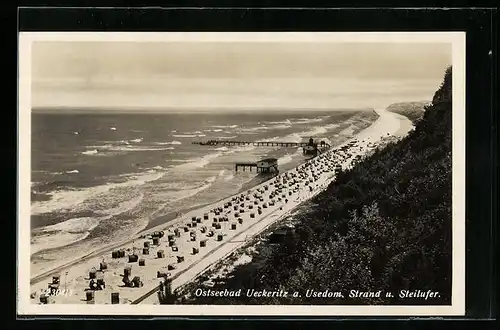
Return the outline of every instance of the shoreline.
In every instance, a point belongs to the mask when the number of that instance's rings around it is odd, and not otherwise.
[[[225,254],[217,253],[213,255],[206,255],[200,260],[194,262],[191,266],[199,271],[203,271],[206,267],[210,267],[214,263],[213,258],[217,257],[216,261],[221,260],[226,254],[231,252],[238,248],[238,244],[226,244],[229,243],[238,243],[230,241],[245,234],[252,236],[261,231],[285,216],[298,205],[314,196],[322,190],[334,179],[333,175],[328,176],[321,180],[318,184],[314,192],[299,195],[296,200],[290,202],[282,212],[278,212],[279,208],[275,206],[273,212],[267,212],[255,223],[250,228],[247,224],[242,225],[242,230],[236,230],[228,242],[224,238],[224,243],[211,250],[210,253],[219,251],[226,252]],[[322,158],[336,150],[348,144],[354,140],[366,138],[371,134],[380,133],[381,128],[380,124],[383,120],[385,124],[383,128],[384,132],[388,129],[395,132],[400,130],[400,120],[391,114],[387,114],[384,110],[378,110],[379,118],[375,121],[371,125],[349,139],[331,149],[321,156],[315,158],[309,162]],[[81,266],[86,260],[100,256],[119,247],[125,247],[131,243],[134,244],[135,240],[139,239],[140,235],[135,235],[136,237],[122,241],[102,249],[99,249],[85,256],[57,267],[38,275],[31,279],[31,285],[40,283],[42,280],[56,273],[59,273],[72,267]],[[236,196],[234,195],[221,199],[222,200],[184,214],[179,218],[148,229],[148,231],[169,230],[183,221],[187,221],[191,216],[199,216],[207,211],[210,207],[214,207],[223,201],[229,201]],[[181,279],[175,282],[189,281],[190,276],[193,276],[193,270],[189,268],[182,272],[178,272]],[[295,172],[303,165],[299,165],[298,167],[279,174],[280,178],[290,173]],[[271,178],[252,188],[252,190],[260,189],[268,182],[275,178]],[[149,282],[144,288],[151,288],[151,285],[157,286],[158,280]],[[84,279],[80,275],[79,280],[83,283]],[[208,263],[205,268],[199,269],[202,266]],[[142,291],[146,289],[134,289]],[[247,241],[243,239],[243,244]],[[180,246],[179,250],[185,246]],[[351,162],[354,158],[355,157],[351,157]],[[142,269],[150,268],[147,266]],[[388,128],[388,125],[393,127]],[[290,190],[290,197],[292,193]]]
[[[63,271],[67,268],[113,250],[119,246],[129,244],[140,237],[143,234],[148,231],[162,230],[171,226],[185,218],[191,213],[204,208],[210,205],[214,205],[226,199],[242,193],[250,189],[254,189],[268,181],[273,179],[273,177],[268,177],[262,178],[256,177],[245,183],[237,192],[231,195],[219,198],[213,202],[205,203],[178,211],[172,211],[159,217],[153,219],[143,228],[136,231],[125,239],[113,243],[81,255],[71,261],[60,263],[54,263],[46,267],[42,267],[36,274],[30,274],[30,284],[34,284],[58,272]],[[354,138],[359,134],[373,125],[380,119],[380,115],[374,110],[371,111],[379,116],[366,127],[335,145],[331,149],[337,148],[345,144]],[[295,165],[284,171],[279,173],[280,175],[288,172],[303,164],[308,162],[312,158],[304,158]],[[60,246],[54,249],[61,249]],[[161,228],[163,225],[168,227]],[[32,263],[29,267],[33,267]]]

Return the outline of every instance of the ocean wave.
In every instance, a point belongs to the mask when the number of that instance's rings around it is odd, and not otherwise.
[[[168,200],[168,203],[162,203],[154,213],[149,217],[152,218],[158,217],[177,209],[180,201],[192,197],[201,192],[211,187],[218,177],[222,176],[224,174],[224,170],[221,170],[218,175],[212,176],[202,181],[195,184],[187,185],[179,182],[167,184],[162,186],[162,190],[169,190],[160,196],[162,201]]]
[[[224,130],[220,129],[215,129],[210,131],[214,132],[221,132]]]
[[[98,150],[97,149],[93,149],[91,150],[85,151],[80,154],[87,155],[93,155],[98,153]]]
[[[311,123],[320,122],[324,121],[324,119],[329,117],[331,116],[326,116],[326,117],[308,118],[301,118],[293,119],[293,123],[296,124],[304,124]]]
[[[95,210],[95,214],[99,214],[102,216],[92,217],[74,218],[55,224],[35,229],[32,231],[31,248],[31,254],[44,250],[66,246],[75,243],[84,239],[89,235],[92,230],[98,227],[100,223],[120,214],[137,208],[140,204],[144,196],[143,193],[139,195],[121,202],[114,206],[105,208],[101,210]]]
[[[280,124],[282,125],[274,125],[268,128],[273,129],[286,129],[292,127],[292,125]]]
[[[316,127],[313,129],[303,134],[308,134],[310,136],[314,136],[324,134],[328,131],[327,130],[325,127],[323,127],[319,126],[321,127]]]
[[[234,124],[232,125],[213,125],[210,127],[217,128],[235,128],[239,126],[239,125]]]
[[[203,137],[207,136],[200,131],[196,131],[194,132],[186,132],[182,134],[174,135],[171,136],[178,137]]]
[[[285,136],[277,136],[264,140],[267,141],[280,141],[287,142],[298,143],[302,142],[303,138],[301,134],[299,133],[292,133]]]
[[[110,127],[110,130],[115,131],[118,129],[115,127]]]
[[[256,147],[252,145],[241,145],[243,146],[238,146],[230,148],[225,154],[233,154],[239,152],[247,152],[255,149]]]
[[[117,203],[113,207],[112,205],[114,201],[115,197],[111,197],[110,200],[105,200],[102,209],[94,209],[94,213],[101,215],[100,220],[106,220],[118,215],[132,210],[137,208],[140,204],[144,198],[144,194],[140,193],[132,197]]]
[[[219,137],[215,137],[215,139],[232,139],[238,137],[236,136],[217,136]]]
[[[224,146],[222,147],[221,147],[213,149],[213,150],[220,151],[227,151],[228,149],[229,148]]]
[[[224,153],[220,152],[216,152],[218,153],[209,154],[199,158],[193,159],[184,164],[178,165],[173,168],[176,170],[188,170],[202,168],[209,164],[211,160],[220,156]]]
[[[58,232],[57,235],[46,233],[48,234],[41,234],[36,236],[32,236],[31,240],[30,249],[30,254],[34,254],[44,250],[63,247],[82,240],[86,238],[91,233],[90,232],[78,233]]]
[[[293,133],[285,136],[276,136],[267,140],[272,141],[281,140],[287,142],[294,142],[299,143],[304,141],[302,140],[319,135],[323,135],[334,129],[340,125],[338,124],[328,124],[330,125],[318,126],[313,128],[313,129],[305,131]]]
[[[71,170],[64,172],[67,174],[77,174],[80,172],[76,169],[72,170]]]
[[[356,126],[351,124],[350,126],[344,129],[337,134],[344,136],[349,136],[353,135],[356,128]]]
[[[157,151],[172,150],[176,149],[173,147],[166,147],[162,148],[156,147],[150,148],[152,147],[127,147],[125,148],[117,148],[110,150],[113,151]]]
[[[107,144],[109,145],[92,146],[88,146],[88,148],[95,148],[96,152],[89,153],[89,151],[86,152],[87,155],[92,154],[97,154],[100,149],[101,153],[102,151],[121,152],[131,152],[150,151],[154,151],[173,150],[176,148],[172,147],[165,147],[143,146],[135,146],[129,145],[123,146],[111,145]]]
[[[82,218],[75,218],[52,225],[36,229],[32,231],[31,245],[30,249],[31,254],[44,250],[54,248],[65,246],[86,238],[90,233],[90,231],[99,225],[99,218],[84,217]]]
[[[262,126],[247,128],[243,128],[239,130],[242,132],[255,132],[261,130],[267,130],[270,128],[267,126],[263,125]]]
[[[180,145],[183,143],[179,141],[172,141],[170,142],[159,142],[153,143],[156,145]]]
[[[33,202],[31,206],[31,214],[34,215],[52,212],[62,210],[73,210],[78,206],[88,200],[107,193],[115,189],[144,185],[146,183],[158,180],[163,177],[165,173],[161,172],[155,172],[153,173],[144,173],[131,178],[125,182],[115,183],[111,183],[87,188],[72,190],[59,190],[46,193],[51,196],[51,200]]]
[[[33,232],[35,233],[40,232],[61,231],[65,231],[69,233],[80,233],[88,231],[94,228],[98,225],[98,219],[94,217],[83,217],[81,218],[73,218],[69,220],[52,225],[47,226],[40,228],[35,229]]]
[[[278,161],[278,165],[283,165],[291,162],[293,159],[291,155],[286,155],[284,156],[279,158]]]
[[[291,123],[290,119],[285,119],[287,120],[279,121],[268,121],[264,123],[271,124],[285,124],[292,125],[292,121]]]
[[[198,136],[195,134],[175,134],[171,136],[174,136],[172,137],[181,138],[190,138]]]
[[[280,130],[287,129],[293,126],[291,125],[293,124],[288,124],[288,123],[284,121],[282,122],[272,122],[276,124],[272,125],[262,125],[254,127],[244,128],[239,129],[239,132],[254,132],[270,130]]]
[[[129,142],[139,143],[143,141],[143,138],[139,138],[135,139],[129,140]]]

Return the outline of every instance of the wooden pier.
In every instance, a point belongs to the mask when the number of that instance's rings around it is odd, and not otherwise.
[[[246,162],[240,162],[235,164],[235,171],[238,171],[239,168],[242,168],[244,172],[248,167],[251,172],[253,167],[255,167],[257,172],[258,173],[262,173],[279,172],[278,167],[278,160],[275,158],[266,158],[254,163]]]
[[[270,141],[239,141],[217,140],[210,140],[208,141],[193,141],[192,144],[204,145],[209,146],[220,146],[218,145],[227,146],[245,145],[262,146],[267,146],[290,147],[304,147],[309,145],[309,142],[292,142]],[[330,147],[330,145],[322,141],[321,144],[322,147]]]
[[[252,168],[256,167],[257,169],[257,163],[236,163],[235,166],[235,171],[238,171],[238,169],[242,168],[244,172],[245,171],[248,167],[251,172],[252,170]]]

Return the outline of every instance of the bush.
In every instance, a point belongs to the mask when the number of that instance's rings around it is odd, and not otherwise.
[[[337,290],[345,293],[345,298],[319,299],[305,297],[280,299],[244,298],[236,302],[233,298],[196,298],[195,304],[232,304],[236,303],[259,304],[382,304],[451,304],[451,241],[452,213],[451,192],[452,182],[451,137],[452,129],[451,80],[452,70],[448,67],[442,84],[413,131],[401,140],[377,151],[348,171],[341,172],[336,180],[326,190],[313,199],[315,209],[299,218],[299,223],[283,242],[275,246],[261,245],[252,263],[237,267],[224,283],[216,285],[213,289],[272,289],[283,288],[289,291],[311,288],[317,290]],[[420,299],[401,300],[396,292],[403,290],[431,290],[440,292],[440,296],[432,301]],[[346,293],[352,289],[368,291],[394,292],[392,297],[349,299]]]

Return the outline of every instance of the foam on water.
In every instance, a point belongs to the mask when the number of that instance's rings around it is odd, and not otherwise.
[[[101,222],[110,219],[115,216],[125,212],[130,211],[138,207],[143,199],[144,195],[139,193],[139,195],[119,203],[115,206],[101,210],[95,210],[96,214],[102,216],[73,218],[56,224],[34,229],[32,232],[31,247],[31,254],[44,250],[66,246],[85,239],[93,229],[97,228]]]
[[[322,117],[314,118],[303,118],[293,119],[293,123],[296,124],[300,124],[315,123],[324,121],[324,119],[330,117],[328,116],[327,116],[323,118]]]
[[[94,228],[98,225],[98,219],[90,217],[83,217],[81,218],[74,218],[66,221],[40,228],[35,229],[34,232],[40,232],[61,231],[65,231],[71,233],[79,233],[83,232],[88,231]]]
[[[101,145],[89,146],[86,148],[95,148],[90,151],[83,152],[82,154],[91,155],[96,155],[99,151],[124,152],[132,152],[151,151],[174,150],[174,147],[165,147],[143,146],[135,146],[127,145],[123,146],[106,144],[107,145]]]
[[[213,125],[210,127],[217,128],[235,128],[239,126],[239,125],[234,124],[232,125]]]
[[[270,124],[285,124],[292,125],[292,121],[291,123],[290,119],[287,119],[283,121],[268,121],[265,123]]]
[[[179,206],[182,200],[190,198],[211,187],[218,178],[223,176],[225,170],[221,170],[216,176],[212,176],[200,182],[193,184],[187,184],[179,182],[171,183],[162,186],[163,191],[164,192],[155,197],[163,202],[156,205],[157,207],[156,211],[151,214],[150,218],[158,217],[167,214],[172,211],[176,210]]]
[[[110,183],[103,185],[81,189],[73,190],[61,190],[48,193],[52,197],[50,200],[33,202],[31,206],[31,214],[34,215],[46,213],[61,210],[66,210],[73,209],[80,204],[89,199],[101,194],[107,193],[111,190],[126,187],[139,186],[151,181],[155,181],[163,177],[164,173],[159,173],[156,172],[152,173],[144,173],[125,182],[119,183]]]
[[[279,158],[278,161],[278,165],[283,165],[291,162],[293,159],[291,155],[286,155],[284,156]]]
[[[153,144],[160,145],[180,145],[183,143],[180,141],[172,141],[168,142],[157,142]]]
[[[219,137],[215,137],[215,139],[233,139],[238,137],[236,136],[217,136]]]
[[[30,249],[30,254],[34,254],[40,251],[66,246],[84,239],[90,234],[90,232],[78,233],[58,232],[57,235],[48,234],[44,234],[37,236],[33,236],[31,240]]]
[[[117,175],[123,182],[103,184],[94,187],[81,189],[66,189],[52,192],[50,200],[33,202],[31,207],[33,215],[57,211],[66,219],[70,218],[74,212],[85,212],[92,211],[95,216],[91,218],[73,218],[57,224],[35,229],[32,238],[32,253],[46,249],[60,247],[77,242],[79,244],[59,250],[46,251],[50,254],[71,256],[67,251],[88,245],[93,248],[106,243],[113,236],[124,238],[137,232],[158,216],[184,210],[191,207],[208,202],[215,196],[232,192],[255,178],[255,173],[234,173],[232,167],[235,159],[255,159],[266,154],[272,156],[276,149],[261,147],[257,150],[253,145],[209,148],[202,149],[211,153],[200,157],[191,158],[199,151],[197,147],[189,149],[187,145],[179,148],[179,153],[173,154],[167,153],[167,164],[153,161],[139,172]],[[210,136],[206,139],[233,139],[244,134],[257,134],[261,139],[246,136],[241,139],[268,141],[302,142],[311,136],[327,134],[330,130],[336,128],[337,124],[324,125],[319,127],[312,125],[297,129],[305,131],[268,138],[267,130],[277,130],[289,128],[293,125],[320,122],[329,115],[316,118],[304,118],[269,121],[257,124],[225,125],[215,125],[208,129],[202,126],[186,126],[178,132],[174,129],[170,138],[164,137],[164,141],[149,142],[152,138],[144,132],[140,134],[146,138],[147,145],[141,144],[144,140],[135,134],[118,141],[99,141],[100,146],[89,146],[80,154],[89,155],[109,155],[113,152],[153,151],[174,150],[173,145],[181,145],[184,138],[189,138]],[[296,150],[287,149],[288,154],[277,153],[279,166],[303,159],[301,147]],[[100,243],[100,234],[110,235]],[[217,134],[206,134],[202,132],[221,132]],[[107,139],[112,140],[113,132]],[[100,159],[84,158],[95,161]],[[168,155],[180,159],[171,159]],[[132,158],[134,153],[126,156]],[[86,239],[90,233],[92,238]],[[175,141],[172,136],[180,139]],[[228,170],[220,169],[227,166]],[[110,177],[116,179],[116,175]]]
[[[90,150],[82,152],[83,155],[93,155],[98,153],[98,150],[97,149],[94,149]]]
[[[183,164],[175,166],[174,169],[178,171],[181,170],[190,170],[202,168],[209,164],[210,160],[218,157],[222,155],[222,154],[223,153],[219,152],[217,153],[209,154],[199,158],[193,159]]]
[[[175,134],[171,136],[174,136],[172,137],[181,138],[190,138],[197,137],[197,134]]]
[[[39,251],[54,248],[65,246],[85,238],[89,235],[90,231],[98,225],[99,221],[97,218],[84,217],[82,218],[75,218],[53,225],[35,229],[32,236],[31,243],[31,255]]]

